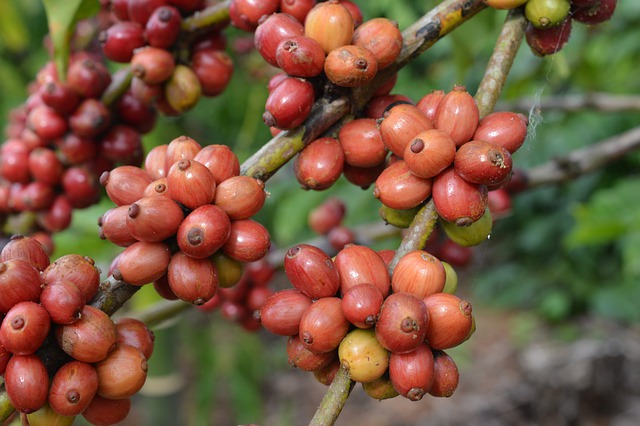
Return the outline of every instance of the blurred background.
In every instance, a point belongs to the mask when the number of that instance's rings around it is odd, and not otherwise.
[[[496,222],[489,241],[473,249],[456,267],[460,279],[458,294],[472,302],[478,330],[468,342],[450,351],[462,374],[457,392],[446,400],[427,397],[418,403],[398,398],[380,402],[370,399],[357,385],[336,425],[400,425],[513,425],[517,424],[592,425],[633,425],[640,414],[640,153],[634,152],[605,168],[566,183],[528,190],[513,197],[510,214]],[[284,339],[261,330],[249,332],[216,311],[206,313],[192,308],[154,327],[156,343],[147,384],[136,398],[126,425],[223,425],[255,423],[261,425],[297,425],[309,422],[326,389],[309,373],[289,368]],[[640,81],[637,77],[640,48],[640,2],[620,2],[612,20],[596,27],[574,25],[570,41],[560,53],[540,59],[523,43],[496,110],[516,110],[530,115],[530,133],[524,147],[513,157],[516,166],[525,169],[548,162],[555,157],[614,136],[640,125],[640,110],[608,112],[591,107],[569,110],[561,108],[536,108],[538,100],[604,92],[616,96],[640,96]],[[143,137],[146,150],[185,134],[203,144],[228,144],[243,162],[271,137],[261,118],[267,96],[267,81],[273,73],[255,50],[245,48],[253,37],[229,27],[227,51],[234,57],[235,70],[230,86],[217,98],[203,98],[195,109],[178,118],[159,117],[155,130]],[[486,10],[442,40],[400,73],[394,92],[417,99],[435,89],[449,90],[458,83],[475,93],[505,17],[505,11]],[[347,204],[346,226],[353,227],[379,222],[379,203],[371,194],[342,180],[324,192],[301,191],[289,164],[266,183],[270,197],[256,219],[269,228],[275,249],[283,249],[316,237],[306,224],[309,211],[331,196],[339,196]],[[48,59],[42,42],[48,27],[40,0],[0,1],[0,127],[4,128],[9,111],[26,100],[28,84]],[[56,235],[54,259],[69,252],[92,256],[104,272],[120,248],[98,238],[97,218],[113,204],[104,196],[102,203],[75,213],[71,228]],[[402,30],[439,2],[379,0],[359,3],[365,19],[382,16],[397,20]],[[160,300],[150,286],[141,290],[117,315],[128,316],[147,309]],[[373,248],[398,248],[399,233],[372,241]],[[270,283],[274,290],[289,286],[281,272]]]

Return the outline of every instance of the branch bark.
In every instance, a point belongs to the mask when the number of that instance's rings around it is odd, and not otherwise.
[[[342,364],[334,378],[327,392],[323,398],[314,416],[308,426],[330,426],[334,424],[346,402],[355,383],[351,380],[349,372]]]

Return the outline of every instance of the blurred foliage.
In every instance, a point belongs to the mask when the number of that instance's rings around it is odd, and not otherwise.
[[[640,321],[640,267],[636,260],[640,254],[640,173],[639,155],[633,154],[609,167],[566,184],[528,191],[515,197],[512,215],[496,223],[490,240],[478,248],[470,282],[459,284],[473,301],[509,308],[527,309],[551,321],[563,321],[580,314],[599,315],[627,322]],[[260,396],[271,369],[286,368],[283,338],[267,350],[264,335],[247,335],[217,316],[211,322],[198,312],[192,312],[171,336],[179,343],[162,347],[181,361],[181,365],[197,364],[197,369],[185,372],[189,384],[181,401],[189,424],[229,424],[211,409],[211,399],[229,401],[237,423],[259,421],[264,415]],[[575,24],[570,41],[561,53],[543,59],[533,55],[525,44],[521,47],[501,99],[596,92],[640,95],[640,80],[636,78],[640,21],[640,2],[620,1],[612,21],[593,28]],[[229,52],[234,56],[235,70],[231,84],[221,96],[202,100],[195,109],[179,118],[160,118],[155,129],[143,138],[146,150],[186,133],[204,145],[216,143],[232,146],[242,162],[271,137],[261,120],[268,78],[277,70],[265,66],[255,51],[239,54],[233,46],[251,36],[229,27]],[[450,90],[454,84],[464,84],[472,94],[477,88],[507,12],[486,10],[445,38],[401,72],[394,93],[403,93],[415,100],[434,89]],[[45,12],[40,0],[0,1],[0,128],[4,127],[8,113],[28,97],[28,85],[48,59],[42,41],[47,32]],[[275,247],[286,247],[314,236],[306,224],[308,212],[328,196],[341,196],[347,205],[346,223],[351,226],[378,220],[378,201],[371,196],[371,189],[364,191],[341,179],[334,187],[322,192],[301,191],[288,164],[266,184],[271,195],[257,218],[270,229]],[[547,161],[555,156],[620,133],[640,124],[639,113],[536,111],[532,108],[529,140],[515,156],[517,166],[527,168]],[[80,253],[94,257],[105,273],[112,258],[121,250],[97,238],[96,218],[111,206],[107,199],[98,205],[76,213],[72,228],[55,236],[57,256],[67,253]],[[397,20],[402,30],[439,1],[381,1],[360,3],[366,19],[381,15]],[[139,309],[157,299],[148,295],[129,309]],[[397,248],[397,239],[379,243],[378,248]],[[289,419],[291,409],[282,406],[282,419]]]

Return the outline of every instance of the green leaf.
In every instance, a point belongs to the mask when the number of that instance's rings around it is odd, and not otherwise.
[[[15,52],[20,52],[27,49],[29,42],[29,32],[25,26],[25,22],[16,8],[16,4],[12,2],[0,2],[0,44],[10,51]]]
[[[100,3],[96,0],[43,0],[47,16],[49,29],[54,49],[54,57],[60,80],[66,79],[66,72],[70,51],[70,40],[74,31],[75,25],[78,21],[95,15],[100,10]]]

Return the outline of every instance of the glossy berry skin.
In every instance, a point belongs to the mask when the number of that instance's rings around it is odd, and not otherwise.
[[[268,16],[276,12],[279,6],[279,0],[232,0],[230,6],[231,23],[241,29],[247,29],[250,31],[256,29],[263,16]]]
[[[212,260],[208,258],[200,259],[192,258],[181,252],[177,252],[172,257],[168,267],[167,274],[169,285],[174,294],[180,299],[198,306],[203,304],[215,295],[218,285],[217,271]]]
[[[228,146],[213,144],[204,147],[195,154],[194,160],[204,164],[212,173],[217,185],[234,176],[238,176],[240,172],[240,167],[238,158]]]
[[[490,142],[480,141],[470,141],[459,148],[455,155],[454,162],[454,170],[464,179],[469,182],[482,185],[495,186],[502,184],[509,178],[512,170],[512,162],[511,155],[507,149],[502,146]]]
[[[377,198],[385,205],[391,208],[402,210],[413,208],[425,201],[432,191],[432,179],[421,178],[411,173],[405,161],[400,160],[392,164],[382,171],[380,175],[376,180],[373,194]]]
[[[446,94],[439,103],[434,120],[435,128],[444,131],[449,134],[458,148],[471,139],[477,127],[479,119],[479,110],[476,101],[466,90],[466,86],[455,86],[453,90]]]
[[[118,272],[122,279],[130,284],[140,286],[150,283],[159,279],[166,273],[171,257],[171,253],[169,248],[165,243],[159,242],[137,242],[126,248],[120,256],[117,267]]]
[[[148,368],[148,363],[141,351],[132,346],[124,345],[118,347],[106,358],[95,365],[95,369],[98,376],[98,383],[97,394],[103,397],[111,399],[118,399],[129,398],[138,392],[144,384],[146,380]]]
[[[270,64],[277,68],[277,49],[279,44],[284,40],[290,38],[304,35],[304,28],[302,24],[292,16],[285,13],[274,13],[260,23],[255,32],[254,39],[254,43],[256,48],[263,58]]]
[[[431,350],[427,344],[423,344],[415,350],[411,352],[403,354],[392,353],[389,360],[389,375],[394,388],[398,391],[399,394],[413,401],[420,400],[429,390],[432,387],[434,379],[434,360]]]
[[[351,121],[342,126],[338,134],[338,138],[343,149],[346,163],[353,166],[360,167],[374,167],[384,162],[387,154],[387,150],[382,139],[378,126],[375,120],[367,118],[362,118]]]
[[[234,67],[231,57],[227,53],[223,51],[211,49],[202,49],[192,55],[192,68],[201,84],[202,94],[206,96],[215,96],[221,93],[226,88],[230,81],[233,73]]]
[[[306,16],[304,29],[305,35],[314,39],[319,43],[327,54],[334,49],[349,44],[353,36],[354,28],[354,21],[350,11],[336,0],[332,0],[319,3],[310,10]]]
[[[344,165],[344,153],[338,140],[331,137],[322,137],[310,143],[304,150],[300,152],[294,161],[294,172],[298,181],[303,189],[323,190],[330,187],[341,175]]]
[[[323,353],[332,351],[337,348],[349,329],[349,323],[343,315],[341,305],[341,299],[336,297],[325,297],[318,300],[308,307],[301,319],[299,333],[301,339],[304,345],[311,351],[317,353]]]
[[[434,126],[432,120],[428,118],[416,106],[409,104],[402,103],[394,106],[384,113],[384,117],[380,125],[380,132],[384,143],[391,152],[401,157],[403,156],[407,145],[421,132],[432,129]]]
[[[270,296],[265,302],[259,311],[258,317],[264,327],[272,333],[277,335],[290,336],[298,334],[300,321],[304,313],[312,303],[311,299],[303,294],[298,289],[286,289],[277,292]]]
[[[196,209],[189,213],[179,226],[176,237],[177,243],[183,253],[195,258],[206,258],[212,255],[224,245],[229,237],[231,230],[231,222],[227,214],[219,207],[213,204],[206,204]]]
[[[367,49],[363,47],[355,45],[345,45],[332,50],[328,54],[324,63],[324,71],[330,81],[335,84],[342,87],[357,87],[364,86],[374,78],[378,70],[378,64],[375,56]]]
[[[169,170],[167,176],[167,193],[169,197],[188,208],[195,209],[199,207],[212,202],[215,196],[216,184],[214,176],[206,166],[194,160],[188,160],[184,159],[175,163]]]
[[[34,302],[21,302],[13,306],[6,315],[2,321],[0,329],[0,344],[8,351],[16,355],[26,355],[34,353],[43,343],[49,331],[51,322],[47,310],[40,305]]]
[[[128,21],[124,21],[115,23],[100,35],[100,40],[103,52],[107,58],[115,62],[126,63],[130,61],[133,55],[134,50],[144,46],[145,44],[144,33],[144,29],[139,23]]]
[[[227,241],[222,247],[223,252],[233,259],[242,262],[253,262],[259,260],[265,256],[269,250],[271,243],[269,233],[265,227],[259,223],[250,219],[231,221],[231,226],[230,235]]]
[[[148,84],[159,84],[168,80],[172,75],[176,65],[173,56],[169,51],[155,47],[146,47],[136,51],[131,59],[131,66],[133,74]]]
[[[480,185],[468,182],[456,173],[452,166],[434,178],[433,184],[432,195],[434,203],[439,215],[444,219],[450,222],[454,222],[459,226],[467,226],[481,218],[485,211],[487,206],[487,187],[484,185]]]
[[[305,121],[311,110],[315,96],[313,87],[311,83],[305,80],[294,78],[286,78],[270,93],[267,99],[263,116],[263,120],[268,127],[274,126],[280,129],[285,130],[297,127]]]
[[[177,231],[184,217],[182,209],[176,202],[169,198],[154,196],[142,198],[130,205],[126,219],[127,227],[131,235],[139,241],[156,242],[162,241],[174,235]]]
[[[58,413],[65,416],[76,416],[85,410],[95,395],[98,388],[98,376],[94,367],[90,364],[78,361],[70,361],[62,366],[53,377],[49,392],[48,400],[53,410]]]
[[[388,365],[389,355],[387,351],[380,343],[377,339],[374,330],[369,330],[357,329],[348,333],[340,344],[338,351],[338,355],[342,365],[348,368],[352,380],[362,383],[370,382],[379,378],[387,371]]]
[[[505,148],[512,154],[519,149],[526,139],[528,119],[521,114],[510,112],[497,111],[489,114],[481,119],[472,139],[495,143]]]
[[[287,277],[293,285],[305,295],[313,299],[319,299],[323,297],[330,297],[335,295],[340,287],[340,277],[330,257],[318,247],[307,244],[298,244],[287,251],[284,261],[284,267]]]
[[[180,33],[182,19],[180,13],[175,7],[169,6],[161,6],[154,10],[146,24],[145,28],[145,32],[148,43],[151,46],[168,49],[175,43]]]
[[[10,358],[8,362],[4,374],[4,378],[7,395],[12,404],[16,410],[22,413],[30,413],[38,410],[46,403],[49,384],[47,371],[43,363],[37,355],[32,354],[30,355],[15,355]]]
[[[389,294],[390,288],[390,279],[386,265],[377,252],[367,246],[353,244],[347,246],[336,255],[334,262],[340,276],[341,286],[341,293],[344,294],[352,287],[356,285],[365,283],[375,285],[385,297]]]
[[[422,344],[426,335],[430,318],[426,307],[422,299],[410,293],[402,292],[396,292],[387,297],[382,305],[376,324],[375,332],[378,340],[385,348],[395,353],[405,353],[413,351]]]
[[[378,65],[378,69],[382,69],[392,64],[401,52],[403,42],[401,33],[396,22],[386,18],[374,18],[365,22],[355,29],[353,36],[352,43],[365,48],[373,53]]]
[[[276,49],[276,60],[279,67],[288,74],[297,77],[313,77],[319,75],[324,70],[325,53],[321,46],[314,39],[304,36],[297,36],[284,39],[279,43]]]
[[[266,194],[263,181],[247,176],[235,176],[229,178],[222,182],[217,186],[214,200],[214,204],[226,212],[231,220],[248,219],[260,211],[266,199]]]
[[[55,328],[55,334],[56,340],[59,346],[69,355],[79,361],[90,363],[98,362],[106,358],[116,347],[117,335],[117,331],[115,326],[110,317],[102,311],[89,305],[85,305],[80,319],[72,324],[65,325]]]

